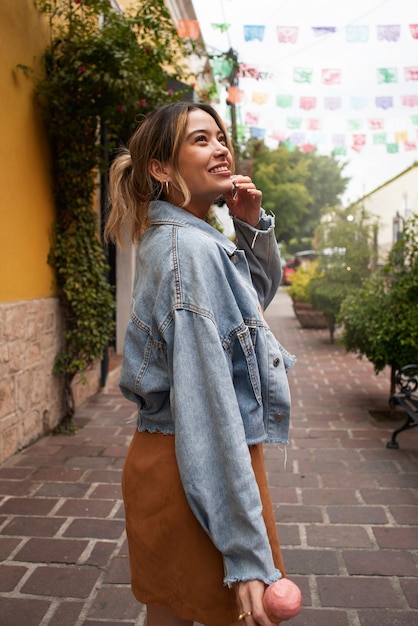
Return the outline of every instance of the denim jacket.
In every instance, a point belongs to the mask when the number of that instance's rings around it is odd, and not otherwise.
[[[224,557],[225,583],[230,585],[237,581],[258,579],[270,584],[282,576],[274,566],[262,514],[259,492],[252,470],[248,446],[262,441],[288,443],[290,398],[286,372],[295,359],[277,342],[264,319],[260,307],[267,308],[280,283],[281,267],[272,218],[263,211],[256,229],[234,218],[237,245],[204,221],[184,210],[162,201],[150,202],[149,215],[150,224],[139,246],[131,315],[126,334],[120,384],[123,394],[138,404],[138,427],[140,431],[175,434],[176,458],[187,499],[194,513]]]

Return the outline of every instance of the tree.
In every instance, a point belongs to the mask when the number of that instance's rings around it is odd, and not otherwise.
[[[342,340],[347,350],[358,353],[359,357],[366,356],[374,365],[376,374],[383,370],[385,366],[391,366],[391,393],[394,392],[396,371],[408,364],[418,362],[418,215],[414,215],[406,222],[402,237],[391,249],[386,266],[372,273],[357,292],[346,298],[341,307],[340,318],[344,325]]]
[[[340,164],[335,158],[324,155],[320,155],[315,152],[301,153],[302,157],[308,161],[308,169],[309,175],[306,184],[312,198],[307,218],[301,226],[302,232],[302,236],[311,236],[318,225],[321,216],[327,207],[332,207],[341,205],[339,199],[346,189],[349,179],[343,176],[343,171],[346,164]]]
[[[309,300],[315,308],[322,311],[327,319],[330,331],[331,342],[333,341],[335,329],[337,324],[342,303],[349,294],[356,294],[363,281],[370,274],[370,266],[373,253],[373,228],[362,210],[358,208],[356,212],[347,216],[343,210],[336,210],[326,215],[317,232],[319,256],[318,271],[309,284]]]
[[[315,151],[306,154],[297,149],[290,151],[283,143],[275,150],[268,149],[263,142],[258,140],[249,140],[246,153],[253,159],[253,176],[255,184],[263,191],[263,205],[266,210],[273,212],[276,216],[276,235],[278,239],[288,241],[294,238],[300,240],[307,237],[312,237],[320,219],[321,211],[328,206],[339,206],[339,196],[345,191],[348,179],[342,177],[343,167],[332,157],[317,155]]]

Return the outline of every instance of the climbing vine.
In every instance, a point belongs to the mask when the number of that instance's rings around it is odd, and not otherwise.
[[[42,109],[50,142],[56,219],[53,230],[49,261],[55,272],[56,287],[61,303],[64,325],[62,348],[56,359],[54,372],[63,376],[64,384],[65,408],[61,426],[71,427],[74,408],[72,379],[101,357],[114,332],[114,297],[107,278],[108,267],[101,239],[95,202],[99,176],[108,166],[107,157],[121,137],[127,136],[143,115],[153,108],[173,99],[180,99],[184,94],[169,88],[170,83],[186,79],[180,60],[188,54],[187,43],[179,39],[164,0],[141,0],[129,11],[123,12],[113,9],[109,0],[36,0],[37,9],[44,14],[49,24],[50,40],[44,55],[44,75],[37,80],[36,88],[37,100]],[[19,66],[29,73],[30,68]]]

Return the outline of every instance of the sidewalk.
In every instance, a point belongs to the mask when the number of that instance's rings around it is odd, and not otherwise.
[[[292,312],[289,297],[281,290],[265,315],[279,339],[299,358],[290,375],[293,398],[293,418],[290,445],[286,448],[266,446],[267,467],[288,574],[302,589],[305,604],[299,616],[289,623],[298,626],[417,626],[418,620],[418,429],[400,435],[400,450],[387,450],[386,444],[396,424],[371,417],[388,410],[389,378],[387,372],[376,377],[368,360],[360,361],[337,345],[330,345],[327,331],[301,329]],[[134,426],[134,406],[122,398],[114,381],[107,389],[77,411],[76,422],[80,429],[75,437],[57,436],[46,437],[7,461],[0,469],[0,622],[1,626],[143,626],[144,608],[133,599],[130,590],[120,479],[122,464]]]

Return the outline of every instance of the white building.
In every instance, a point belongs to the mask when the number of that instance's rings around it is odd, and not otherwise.
[[[391,247],[398,239],[406,219],[413,214],[418,214],[418,161],[413,165],[360,199],[355,203],[362,206],[366,212],[377,218],[378,222],[378,236],[377,240],[379,257],[381,261],[385,259]]]

